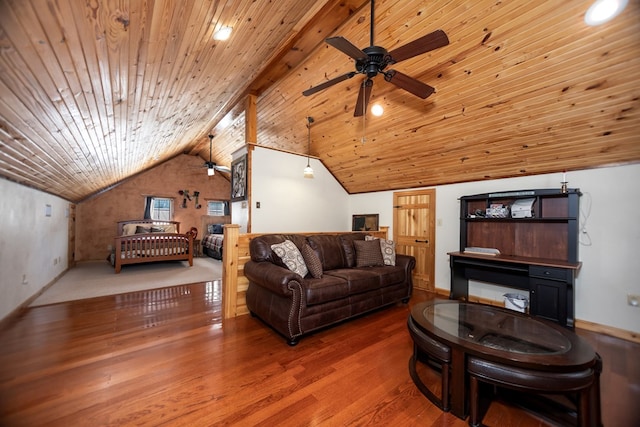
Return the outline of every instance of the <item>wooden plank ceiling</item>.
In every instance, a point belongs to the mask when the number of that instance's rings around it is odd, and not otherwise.
[[[451,44],[392,66],[396,69],[435,87],[437,92],[425,101],[376,76],[370,101],[385,106],[383,117],[353,118],[361,74],[306,98],[301,91],[355,69],[351,58],[323,42],[326,37],[340,35],[362,48],[369,46],[369,2],[362,0],[220,0],[154,1],[0,0],[0,176],[78,202],[183,152],[209,159],[207,133],[215,133],[213,160],[229,167],[232,153],[245,144],[244,107],[248,93],[257,95],[257,144],[296,153],[307,154],[306,116],[313,116],[311,155],[319,157],[350,194],[571,170],[640,161],[640,0],[630,0],[625,13],[606,25],[590,28],[582,22],[589,0],[508,1],[482,0],[376,1],[375,44],[391,50],[439,28],[446,32]],[[214,41],[211,34],[225,24],[234,28],[230,41]]]

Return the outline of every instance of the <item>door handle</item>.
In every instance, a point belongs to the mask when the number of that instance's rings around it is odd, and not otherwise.
[[[418,243],[428,243],[428,240],[420,240],[416,239],[415,242]]]

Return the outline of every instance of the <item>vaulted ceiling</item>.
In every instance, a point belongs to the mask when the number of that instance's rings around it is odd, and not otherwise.
[[[233,152],[249,143],[307,155],[307,116],[314,117],[310,154],[319,158],[350,194],[580,169],[640,161],[640,0],[630,0],[625,13],[605,25],[590,28],[582,20],[591,0],[504,1],[492,0],[376,0],[375,44],[391,50],[440,28],[446,32],[451,44],[393,65],[397,70],[435,87],[436,93],[424,100],[376,76],[370,101],[386,108],[383,116],[353,117],[361,74],[308,97],[301,95],[306,89],[354,70],[354,60],[323,40],[340,34],[361,49],[370,45],[370,2],[361,0],[187,0],[183,1],[91,0],[0,0],[0,176],[77,202],[184,152],[209,158],[209,132],[214,134],[213,160],[229,167]],[[215,41],[211,35],[222,26],[234,27],[228,41]],[[256,125],[255,142],[247,133],[247,122]],[[255,110],[246,106],[255,101]]]

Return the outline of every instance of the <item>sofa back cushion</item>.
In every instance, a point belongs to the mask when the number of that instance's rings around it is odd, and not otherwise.
[[[250,251],[251,259],[256,262],[270,262],[285,267],[281,260],[272,250],[271,245],[281,243],[287,240],[286,236],[281,234],[273,234],[269,235],[264,235],[253,238],[250,242]]]
[[[345,255],[346,261],[349,268],[356,266],[356,254],[355,250],[354,241],[359,241],[364,240],[366,235],[362,233],[349,233],[340,235],[341,244],[342,244]]]
[[[250,243],[250,251],[251,259],[256,262],[270,262],[286,268],[279,256],[274,253],[271,247],[274,244],[278,244],[290,239],[301,252],[306,243],[310,246],[317,255],[320,260],[322,267],[322,271],[326,271],[343,268],[351,268],[356,266],[356,251],[354,245],[354,241],[364,241],[366,233],[345,233],[343,234],[316,234],[312,235],[294,234],[265,234],[253,238]]]
[[[272,245],[282,243],[286,240],[292,241],[298,249],[301,249],[307,242],[306,236],[295,234],[291,235],[285,234],[266,234],[254,238],[249,242],[251,259],[256,262],[270,262],[285,268],[287,267],[278,255],[274,253],[271,247]]]
[[[319,257],[322,263],[322,267],[323,271],[349,267],[339,235],[320,234],[308,236],[309,244]]]

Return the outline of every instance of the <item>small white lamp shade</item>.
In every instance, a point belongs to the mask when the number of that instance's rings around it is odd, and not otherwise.
[[[308,163],[304,170],[304,178],[314,178],[314,172]]]

